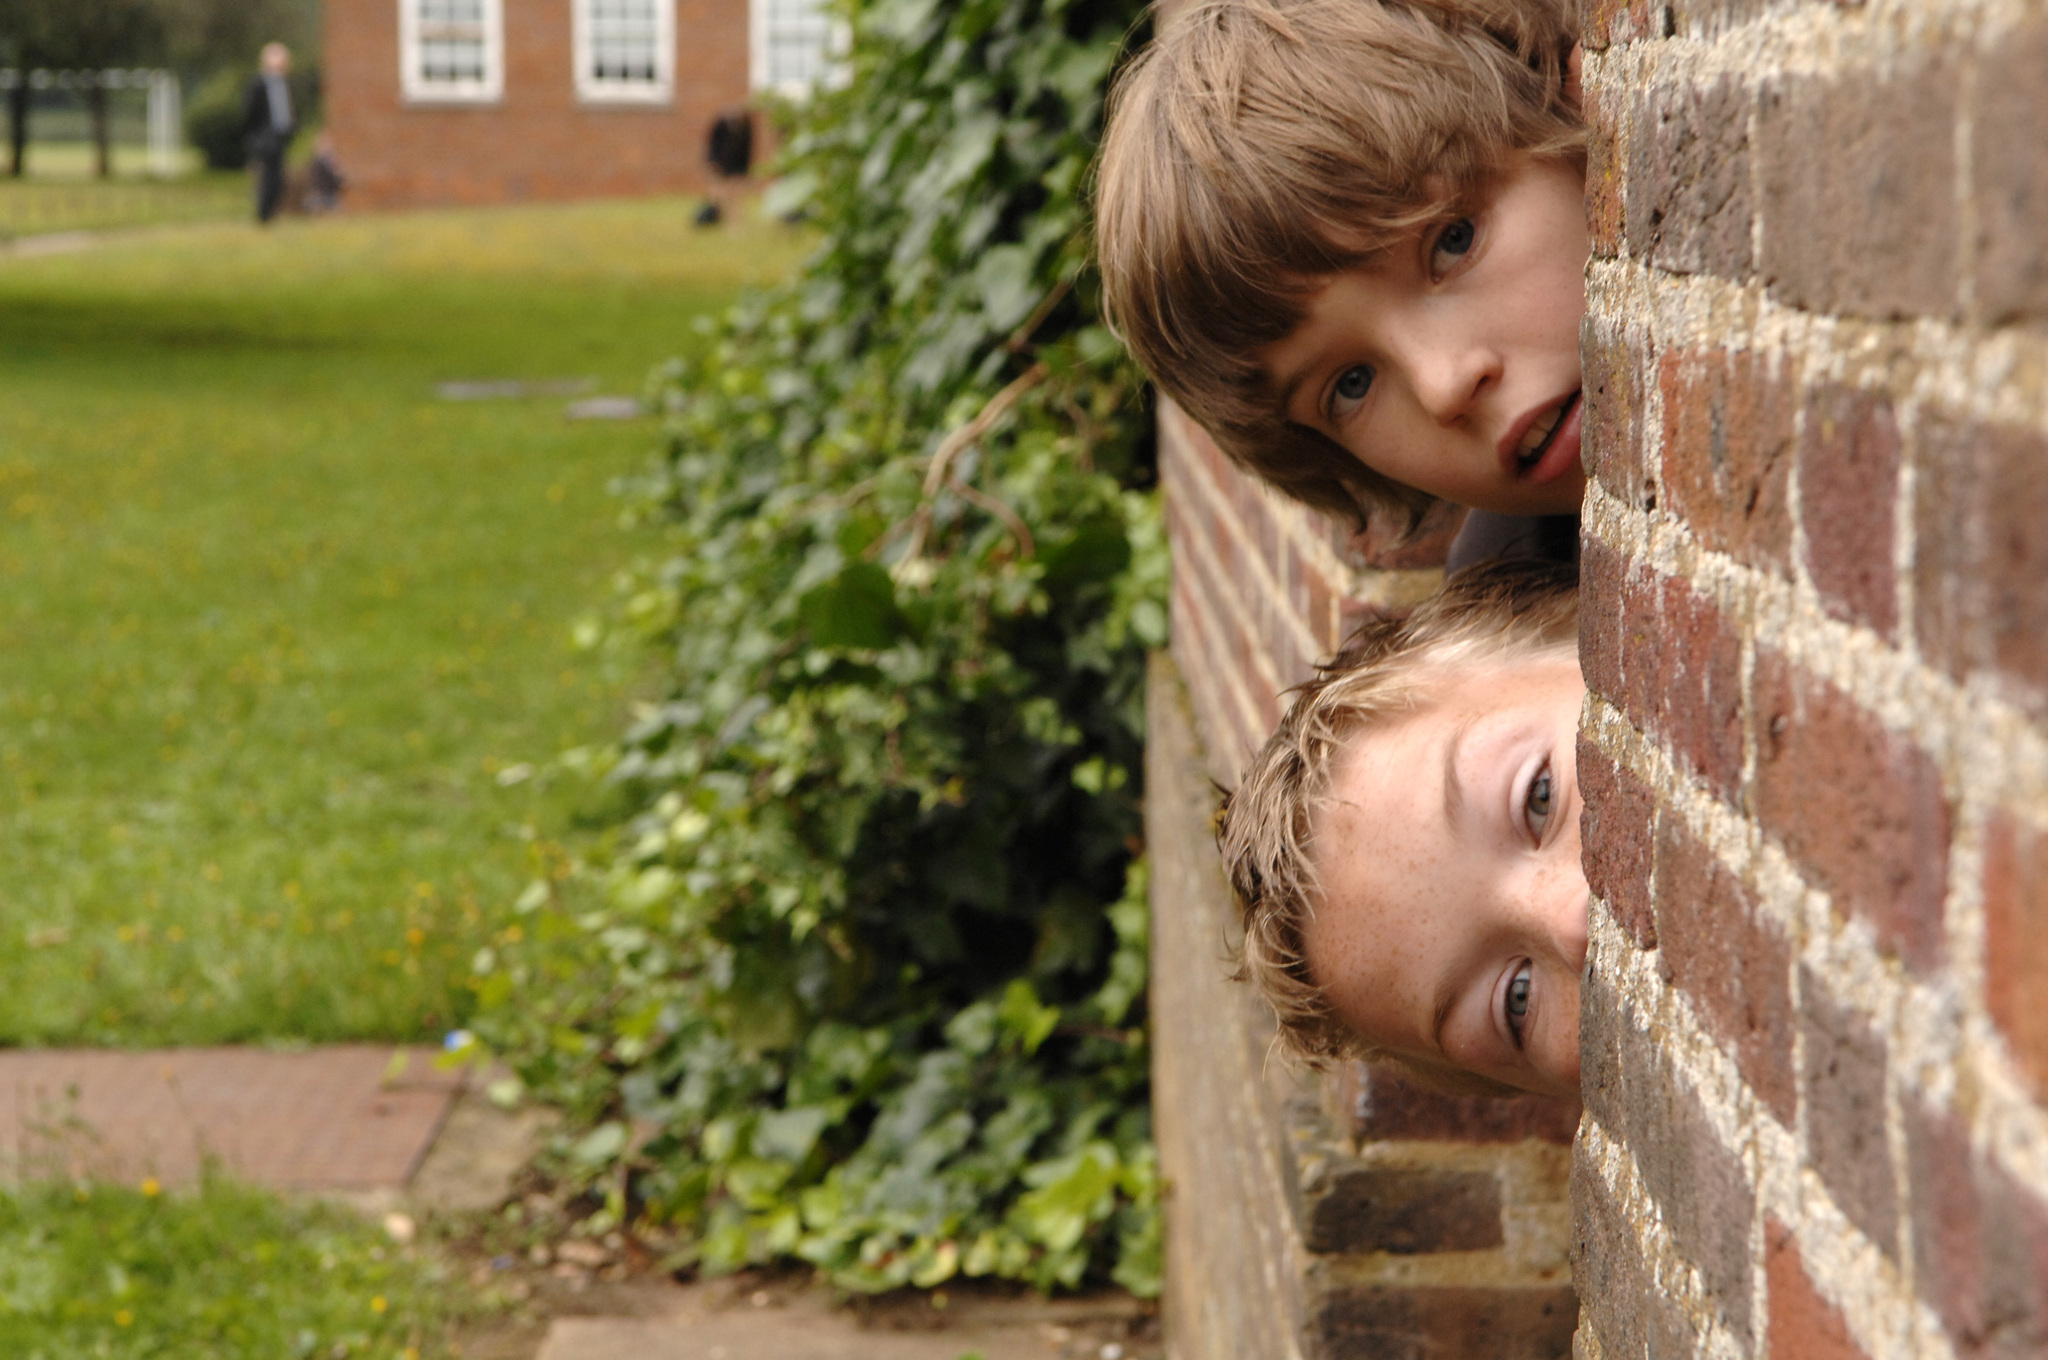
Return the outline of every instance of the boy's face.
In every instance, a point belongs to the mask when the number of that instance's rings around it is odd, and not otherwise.
[[[1443,685],[1438,703],[1361,738],[1336,770],[1330,794],[1313,827],[1322,896],[1304,935],[1306,963],[1341,1021],[1371,1040],[1428,1068],[1454,1068],[1526,1090],[1576,1096],[1579,1084],[1579,982],[1587,946],[1588,890],[1580,860],[1580,799],[1575,778],[1575,738],[1585,687],[1574,657],[1549,655],[1461,673]]]
[[[1297,329],[1259,355],[1288,420],[1328,435],[1383,476],[1456,503],[1503,514],[1577,513],[1582,496],[1579,335],[1588,249],[1581,173],[1572,165],[1522,158],[1492,183],[1470,215],[1418,228],[1371,262],[1328,279]]]

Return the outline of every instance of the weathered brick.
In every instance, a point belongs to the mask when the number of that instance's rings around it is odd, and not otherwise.
[[[1680,83],[1653,85],[1639,93],[1631,121],[1625,232],[1631,254],[1673,274],[1709,273],[1737,280],[1747,279],[1752,267],[1752,203],[1749,135],[1751,95],[1740,81],[1726,75],[1705,88]]]
[[[1635,1158],[1643,1186],[1656,1201],[1675,1246],[1698,1268],[1709,1303],[1738,1337],[1747,1337],[1750,1325],[1752,1260],[1749,1240],[1756,1196],[1735,1152],[1723,1144],[1687,1080],[1657,1033],[1629,1029],[1619,1032],[1620,1079],[1627,1103],[1625,1123],[1620,1129]]]
[[[1896,1260],[1899,1210],[1886,1133],[1886,1044],[1865,1020],[1833,1004],[1816,977],[1801,971],[1801,1031],[1803,1039],[1801,1094],[1805,1106],[1808,1152],[1811,1163],[1841,1210],[1880,1249]]]
[[[1590,476],[1621,502],[1642,509],[1655,504],[1654,486],[1646,466],[1640,431],[1638,366],[1640,362],[1629,337],[1589,321],[1582,328],[1581,356],[1583,397],[1585,408],[1582,459]]]
[[[1600,1169],[1589,1161],[1582,1145],[1575,1149],[1571,1188],[1574,1210],[1573,1266],[1575,1287],[1586,1306],[1586,1321],[1599,1336],[1604,1355],[1678,1357],[1694,1353],[1688,1327],[1666,1291],[1656,1287],[1648,1272],[1641,1238],[1618,1203],[1609,1195]]]
[[[2048,159],[2040,154],[2039,130],[2044,118],[2040,73],[2048,68],[2048,22],[2035,13],[1983,53],[1975,85],[1978,100],[1972,121],[1972,175],[1978,223],[1976,301],[1981,319],[1992,326],[2048,318],[2048,236],[2040,228],[2048,213]]]
[[[1790,1229],[1772,1219],[1767,1223],[1765,1268],[1769,1303],[1768,1354],[1771,1360],[1870,1360],[1852,1339],[1840,1310],[1819,1294],[1805,1268],[1797,1239]]]
[[[1582,24],[1582,40],[1589,49],[1596,51],[1627,43],[1640,37],[1655,36],[1661,29],[1652,16],[1662,11],[1662,5],[1653,6],[1650,0],[1588,0]]]
[[[1753,681],[1757,750],[1755,801],[1761,825],[1781,843],[1809,878],[1832,893],[1836,909],[1871,923],[1883,948],[1921,972],[1936,966],[1943,953],[1943,911],[1951,826],[1950,811],[1937,766],[1911,738],[1886,731],[1876,718],[1839,691],[1791,665],[1775,652],[1759,651]]]
[[[2048,442],[2039,433],[2007,426],[1924,419],[1915,485],[1915,627],[1921,649],[1958,681],[1978,672],[1996,672],[2012,696],[2039,717],[2048,716],[2048,476]]]
[[[1635,650],[1627,664],[1644,672],[1638,701],[1644,705],[1649,730],[1662,739],[1686,767],[1725,797],[1734,798],[1744,770],[1740,633],[1714,603],[1677,578],[1663,578],[1656,596],[1656,616],[1660,645]]]
[[[1623,668],[1625,600],[1623,585],[1630,561],[1598,539],[1587,539],[1582,544],[1580,566],[1579,650],[1582,672],[1591,691],[1623,710],[1627,709],[1626,680]]]
[[[1943,49],[1915,47],[1882,66],[1780,75],[1764,83],[1759,101],[1755,152],[1760,167],[1760,272],[1778,298],[1792,306],[1818,312],[1882,318],[1952,315],[1958,301],[1955,139],[1959,100],[1955,61]]]
[[[1986,922],[1985,955],[1987,1007],[2006,1039],[2017,1065],[2032,1079],[2036,1093],[2048,1093],[2048,1005],[2043,1004],[2042,987],[2048,984],[2048,838],[2019,823],[2003,808],[1992,815],[1985,829],[1983,887]]]
[[[1660,946],[1657,925],[1651,902],[1651,880],[1657,808],[1652,792],[1631,772],[1616,765],[1582,733],[1577,748],[1576,773],[1583,804],[1581,827],[1582,857],[1590,890],[1604,901],[1639,948],[1652,951]]]
[[[1580,1094],[1587,1116],[1607,1128],[1617,1138],[1625,1137],[1629,1090],[1625,1088],[1622,1067],[1622,1046],[1627,1029],[1624,1005],[1608,973],[1595,961],[1581,980],[1580,1067]]]
[[[1378,1360],[1561,1360],[1570,1355],[1572,1334],[1577,1320],[1577,1301],[1570,1289],[1555,1289],[1418,1288],[1363,1288],[1337,1295],[1323,1307],[1319,1319],[1319,1339],[1328,1356]]]
[[[1623,240],[1623,211],[1622,190],[1625,169],[1617,153],[1617,143],[1624,135],[1615,113],[1628,111],[1627,104],[1597,86],[1587,91],[1581,105],[1593,134],[1588,143],[1585,190],[1585,200],[1590,253],[1599,258],[1614,258],[1620,254]]]
[[[1791,950],[1781,932],[1757,916],[1754,902],[1739,880],[1676,818],[1659,826],[1656,859],[1656,914],[1662,946],[1659,963],[1663,976],[1690,998],[1709,1031],[1731,1050],[1746,1081],[1780,1121],[1790,1127],[1795,1119],[1797,1091],[1792,1048]]]
[[[1316,1193],[1306,1195],[1306,1245],[1312,1252],[1384,1252],[1405,1255],[1490,1249],[1504,1243],[1499,1179],[1489,1172],[1401,1166],[1352,1168],[1332,1175]]]
[[[1796,400],[1783,360],[1746,351],[1707,350],[1665,353],[1658,368],[1663,406],[1662,480],[1670,507],[1687,522],[1705,547],[1731,554],[1743,562],[1783,573],[1789,569],[1792,528],[1788,489],[1793,458]]]
[[[1357,1082],[1352,1113],[1352,1136],[1360,1142],[1397,1141],[1430,1141],[1464,1143],[1510,1143],[1533,1139],[1560,1144],[1570,1142],[1579,1121],[1579,1104],[1575,1100],[1527,1096],[1508,1098],[1448,1095],[1420,1085],[1398,1063],[1355,1064],[1353,1079]]]
[[[1898,621],[1894,531],[1901,459],[1900,433],[1887,396],[1866,389],[1830,386],[1810,394],[1799,452],[1798,477],[1806,566],[1826,608],[1836,617],[1894,635]]]
[[[1909,1100],[1902,1111],[1912,1212],[1910,1235],[1919,1290],[1941,1316],[1952,1337],[1979,1337],[1983,1334],[1984,1224],[1967,1126],[1951,1111],[1936,1111]]]

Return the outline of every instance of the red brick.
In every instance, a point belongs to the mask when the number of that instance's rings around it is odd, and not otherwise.
[[[1534,1139],[1560,1144],[1571,1142],[1579,1121],[1578,1101],[1530,1096],[1506,1098],[1449,1095],[1422,1086],[1398,1063],[1354,1064],[1352,1070],[1356,1085],[1351,1135],[1360,1142],[1393,1141],[1436,1141],[1462,1143],[1511,1143]]]
[[[594,106],[580,102],[574,88],[570,5],[561,0],[504,0],[504,94],[496,104],[472,106],[407,104],[401,96],[397,6],[390,0],[325,0],[322,66],[326,128],[351,179],[347,203],[361,207],[515,201],[702,191],[707,173],[703,153],[708,127],[720,111],[749,101],[748,9],[740,0],[679,0],[677,4],[673,100],[657,106]]]
[[[1929,755],[1904,735],[1893,734],[1841,692],[1790,665],[1775,652],[1759,652],[1755,667],[1753,702],[1758,746],[1755,797],[1759,820],[1813,882],[1831,892],[1837,910],[1871,923],[1883,949],[1923,973],[1941,960],[1951,815],[1938,770]]]
[[[2039,226],[2048,213],[2048,160],[2041,157],[2038,131],[2044,118],[2040,72],[2048,68],[2048,22],[2035,12],[1980,54],[1976,89],[1978,104],[1972,123],[1972,177],[1978,220],[1976,303],[1984,324],[2002,325],[2048,318],[2048,241]]]
[[[1872,627],[1889,638],[1895,634],[1898,621],[1894,539],[1901,452],[1899,432],[1888,398],[1864,389],[1829,386],[1810,395],[1799,453],[1798,474],[1807,568],[1827,610],[1838,618]]]
[[[1641,689],[1649,730],[1660,737],[1686,767],[1727,798],[1735,796],[1742,774],[1743,752],[1740,633],[1715,605],[1678,578],[1663,578],[1657,596],[1657,638],[1647,646],[1637,646],[1624,663],[1644,673]]]
[[[1620,1357],[1696,1355],[1697,1343],[1668,1291],[1654,1284],[1640,1241],[1622,1209],[1609,1194],[1599,1167],[1590,1163],[1581,1144],[1575,1147],[1571,1186],[1574,1214],[1572,1260],[1575,1286],[1585,1305],[1583,1331],[1590,1330],[1598,1335],[1603,1355]]]
[[[1781,932],[1758,917],[1752,896],[1707,847],[1675,819],[1664,819],[1658,829],[1656,859],[1656,912],[1660,970],[1667,981],[1687,995],[1711,1034],[1732,1052],[1743,1077],[1769,1109],[1788,1128],[1795,1122],[1797,1093],[1792,1046],[1791,949]]]
[[[1659,948],[1659,935],[1650,899],[1657,810],[1653,794],[1634,774],[1617,766],[1582,733],[1578,744],[1576,770],[1583,806],[1581,832],[1585,870],[1590,890],[1605,902],[1639,949],[1652,950]]]
[[[1952,1111],[1937,1111],[1907,1100],[1903,1112],[1912,1213],[1911,1232],[1917,1282],[1922,1295],[1935,1307],[1953,1337],[1963,1338],[1983,1335],[1984,1223],[1968,1129]]]
[[[1769,1304],[1767,1351],[1768,1360],[1870,1360],[1851,1338],[1840,1309],[1819,1295],[1805,1268],[1797,1241],[1790,1229],[1773,1219],[1767,1222],[1765,1266]]]
[[[1616,146],[1620,131],[1615,113],[1630,113],[1625,97],[1618,101],[1619,108],[1610,108],[1607,97],[1597,88],[1587,92],[1583,106],[1590,132],[1587,156],[1585,198],[1590,250],[1595,257],[1614,258],[1621,254],[1623,231],[1623,189],[1624,165]]]
[[[1778,299],[1803,310],[1880,318],[1945,317],[1955,313],[1958,293],[1955,132],[1958,115],[1958,82],[1953,59],[1933,45],[1913,45],[1883,67],[1776,76],[1764,85],[1757,107],[1756,154],[1759,162],[1761,239],[1759,270]]]
[[[1985,670],[1999,674],[2012,696],[2040,717],[2048,717],[2048,476],[2048,441],[2036,432],[2004,426],[1936,419],[1923,422],[1915,490],[1915,624],[1918,643],[1928,657],[1959,681]]]
[[[2042,1003],[2048,991],[2048,839],[2016,822],[2003,808],[1992,815],[1985,830],[1983,888],[1986,919],[1986,1001],[1992,1017],[2004,1034],[2017,1065],[2032,1079],[2036,1093],[2048,1093],[2048,1006]]]
[[[1304,1192],[1305,1245],[1312,1252],[1384,1252],[1399,1255],[1491,1250],[1505,1243],[1499,1178],[1490,1170],[1459,1170],[1434,1167],[1356,1166],[1330,1175],[1314,1190]]]
[[[1889,1257],[1897,1259],[1899,1208],[1886,1132],[1886,1043],[1864,1018],[1834,1004],[1812,973],[1801,973],[1802,1072],[1801,1077],[1809,1161],[1844,1214]]]
[[[1738,280],[1748,278],[1752,265],[1751,155],[1748,136],[1752,98],[1744,82],[1725,76],[1705,89],[1686,83],[1654,84],[1637,94],[1632,116],[1631,152],[1628,170],[1626,233],[1631,254],[1673,274],[1707,273]]]
[[[1664,409],[1663,483],[1672,510],[1687,521],[1705,547],[1730,554],[1748,564],[1786,573],[1790,560],[1791,528],[1788,487],[1793,455],[1795,400],[1783,362],[1747,351],[1668,352],[1659,363],[1659,383]]]
[[[1590,691],[1617,707],[1626,709],[1626,683],[1623,668],[1624,646],[1624,598],[1622,588],[1629,561],[1598,540],[1588,538],[1582,542],[1580,565],[1579,647],[1582,671]]]
[[[1582,378],[1586,415],[1582,457],[1589,475],[1611,494],[1632,507],[1647,508],[1655,504],[1654,488],[1641,444],[1639,412],[1641,389],[1637,376],[1640,359],[1628,335],[1603,334],[1589,325],[1581,342]]]
[[[1366,1288],[1333,1293],[1316,1318],[1316,1354],[1334,1357],[1372,1357],[1376,1360],[1553,1360],[1569,1351],[1578,1313],[1576,1300],[1569,1288],[1432,1287]]]
[[[1602,1121],[1633,1153],[1643,1187],[1657,1204],[1663,1223],[1679,1250],[1698,1270],[1710,1304],[1728,1328],[1745,1339],[1751,1328],[1752,1266],[1751,1233],[1756,1197],[1736,1152],[1723,1143],[1660,1033],[1630,1025],[1617,1027],[1618,1077],[1626,1111],[1619,1125]]]

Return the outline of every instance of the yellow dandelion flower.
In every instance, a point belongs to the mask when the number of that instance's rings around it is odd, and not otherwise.
[[[162,1188],[158,1179],[154,1177],[148,1177],[141,1182],[140,1190],[147,1197],[153,1198],[159,1196]]]
[[[117,1311],[114,1316],[117,1326],[125,1328],[131,1325],[134,1319],[131,1311],[125,1308]]]
[[[380,1315],[384,1314],[388,1309],[388,1302],[385,1296],[377,1295],[372,1298],[370,1306],[373,1312]]]

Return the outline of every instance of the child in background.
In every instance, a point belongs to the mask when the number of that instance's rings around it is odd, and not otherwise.
[[[1396,1058],[1438,1087],[1477,1093],[1577,1095],[1579,982],[1587,948],[1588,888],[1581,862],[1575,742],[1585,688],[1577,662],[1576,573],[1568,566],[1521,560],[1489,563],[1463,571],[1406,619],[1371,622],[1297,697],[1225,807],[1219,838],[1243,917],[1242,969],[1278,1013],[1282,1046],[1313,1063],[1346,1056]]]
[[[1581,497],[1579,325],[1584,304],[1583,130],[1572,76],[1576,37],[1565,0],[1211,0],[1176,18],[1122,76],[1113,95],[1098,182],[1098,245],[1108,313],[1139,363],[1239,464],[1305,503],[1359,523],[1378,515],[1407,532],[1438,497],[1473,509],[1452,564],[1507,553],[1572,559]]]

